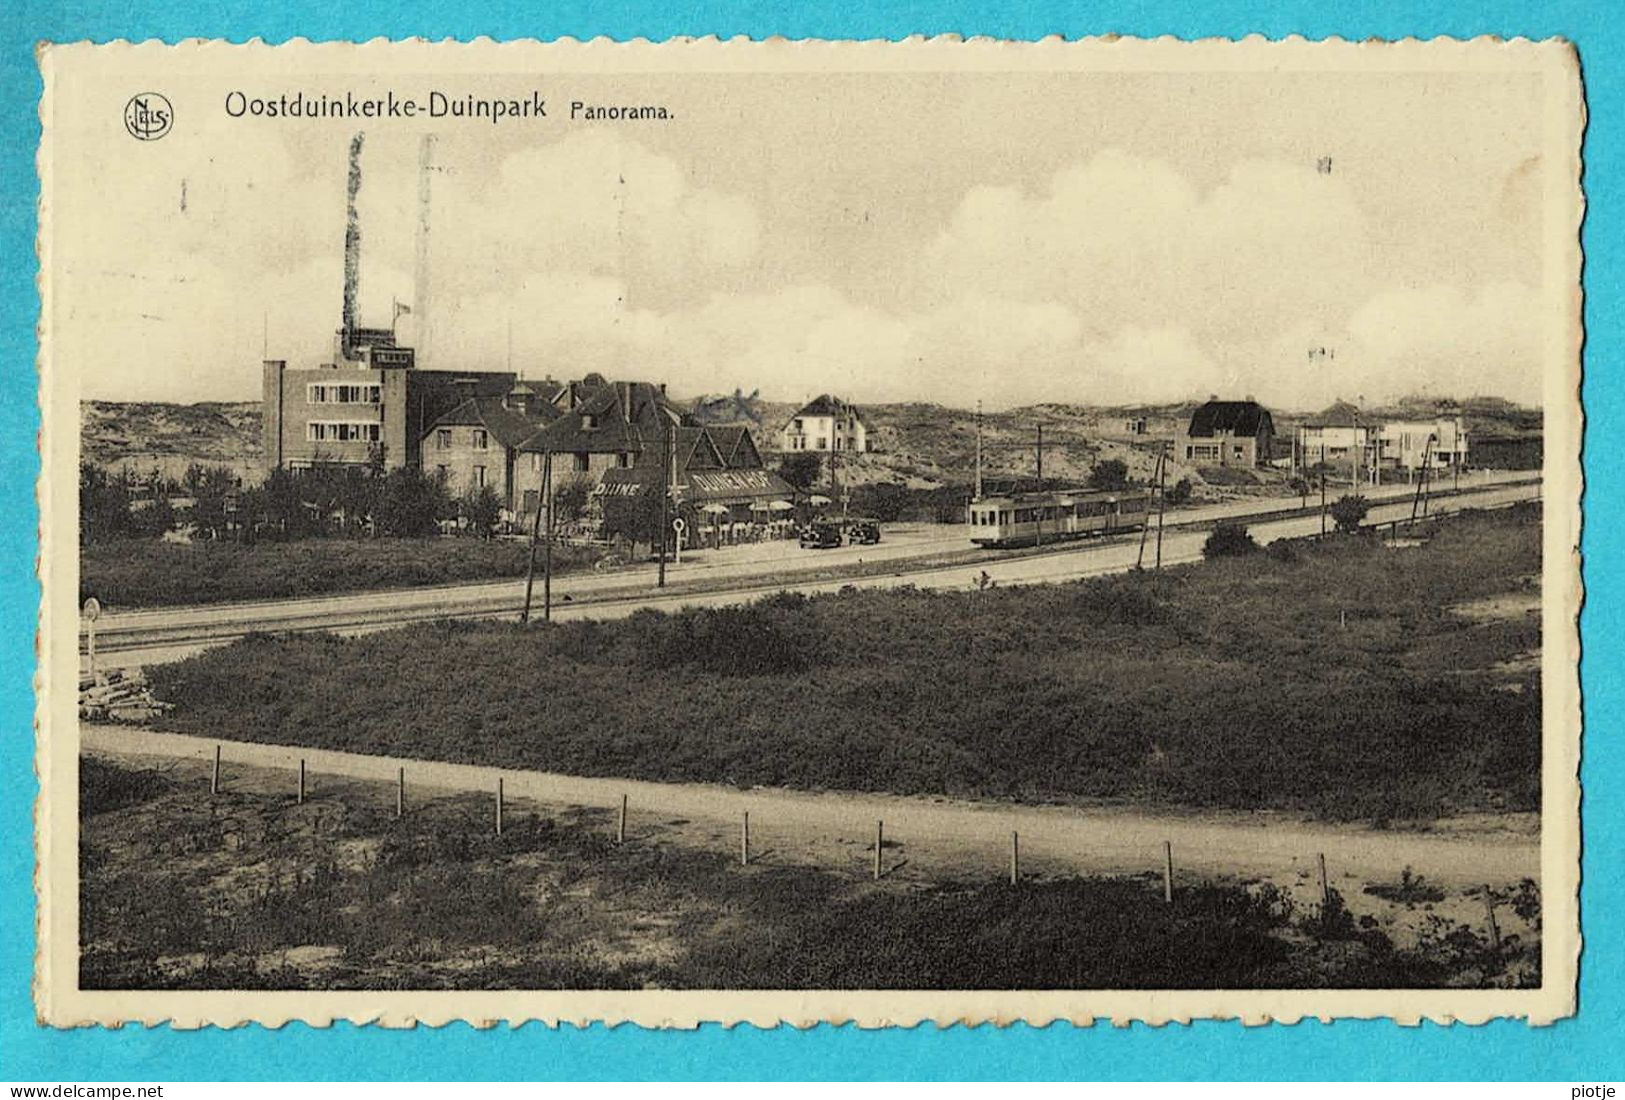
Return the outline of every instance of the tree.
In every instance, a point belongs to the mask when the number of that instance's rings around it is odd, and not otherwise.
[[[664,536],[661,523],[663,510],[660,491],[652,490],[632,496],[613,496],[604,500],[604,531],[611,536],[618,536],[636,544],[655,545],[655,540]]]
[[[1092,489],[1103,491],[1119,491],[1128,487],[1128,467],[1124,461],[1116,459],[1108,459],[1095,464],[1089,475],[1088,483]]]
[[[399,537],[423,537],[438,533],[438,522],[450,512],[448,495],[443,479],[425,475],[415,467],[402,467],[388,473],[383,480],[378,527],[382,534]]]
[[[784,455],[781,459],[778,470],[779,475],[798,492],[808,492],[819,482],[822,469],[822,458],[818,452],[795,452]]]
[[[487,484],[471,488],[464,494],[461,504],[462,513],[468,518],[471,528],[480,538],[490,538],[500,518],[503,506],[502,500],[493,487]]]
[[[234,493],[238,486],[238,479],[230,467],[215,465],[205,466],[194,462],[186,470],[182,480],[182,488],[193,500],[193,521],[198,531],[216,539],[224,533],[227,519],[226,506],[228,495]]]
[[[1175,485],[1168,489],[1166,497],[1167,503],[1174,505],[1180,505],[1186,503],[1191,499],[1193,488],[1189,477],[1182,477]]]
[[[131,528],[130,493],[125,477],[110,475],[103,467],[91,462],[82,462],[80,466],[79,493],[80,543],[102,541],[128,534]]]
[[[1234,556],[1241,556],[1255,552],[1259,547],[1244,525],[1237,523],[1219,523],[1213,530],[1203,545],[1202,552],[1205,559]]]
[[[588,478],[576,476],[565,481],[553,489],[554,526],[566,525],[582,518],[586,513],[591,498],[592,486]]]
[[[1330,506],[1329,511],[1339,532],[1346,533],[1357,532],[1370,509],[1370,504],[1362,495],[1344,495]]]

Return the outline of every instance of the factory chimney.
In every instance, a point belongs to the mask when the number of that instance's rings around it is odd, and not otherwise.
[[[349,151],[344,252],[344,274],[341,351],[345,360],[354,359],[354,338],[357,325],[357,305],[359,278],[360,227],[356,202],[362,179],[360,161],[364,140],[364,133],[356,133],[352,139]]]

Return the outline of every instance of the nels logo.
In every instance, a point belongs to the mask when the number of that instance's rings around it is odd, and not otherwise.
[[[138,140],[147,141],[157,140],[168,134],[173,122],[173,107],[164,95],[154,92],[144,92],[131,97],[124,109],[123,118],[127,131]]]

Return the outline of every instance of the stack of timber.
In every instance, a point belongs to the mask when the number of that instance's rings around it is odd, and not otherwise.
[[[161,702],[154,697],[140,669],[111,669],[94,676],[81,672],[79,680],[79,716],[82,720],[136,722],[146,721],[170,709],[172,704]]]

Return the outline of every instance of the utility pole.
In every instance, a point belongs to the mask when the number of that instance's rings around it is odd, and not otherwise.
[[[1039,491],[1042,492],[1044,488],[1043,457],[1044,444],[1043,439],[1043,427],[1041,423],[1037,427],[1036,452],[1036,469]]]
[[[1421,474],[1417,481],[1416,489],[1413,499],[1413,504],[1410,522],[1413,526],[1417,518],[1419,509],[1424,509],[1422,513],[1425,516],[1424,497],[1433,438],[1431,434],[1425,444]]]
[[[657,587],[664,587],[666,583],[666,533],[670,520],[670,506],[672,454],[674,444],[670,423],[664,425],[662,461],[661,517],[657,534],[658,550],[658,572]]]
[[[1143,569],[1143,561],[1145,554],[1146,543],[1149,531],[1149,513],[1146,522],[1143,526],[1139,546],[1136,565],[1136,570]],[[1151,480],[1160,484],[1161,474],[1161,468],[1166,456],[1165,448],[1158,453]]]
[[[979,399],[977,406],[975,425],[975,475],[973,500],[978,501],[983,497],[983,461],[982,438],[982,403]]]
[[[525,598],[520,620],[522,624],[529,622],[532,600],[536,560],[536,552],[540,534],[542,510],[544,506],[546,490],[545,483],[550,456],[549,452],[544,458],[544,488],[538,499],[532,527],[526,577]]]
[[[547,532],[544,547],[544,621],[551,622],[551,580],[553,539],[555,527],[554,505],[551,480],[553,454],[550,449],[544,452],[543,485],[542,496],[538,510],[545,505],[547,516]]]
[[[1160,571],[1162,556],[1163,530],[1165,514],[1167,450],[1168,444],[1165,440],[1160,457],[1158,491],[1159,502],[1157,539],[1156,546],[1156,569]]]
[[[1326,468],[1324,458],[1325,447],[1322,443],[1321,450],[1321,460],[1319,464],[1320,475],[1319,479],[1320,497],[1320,532],[1323,537],[1326,533],[1327,512],[1326,491]]]

